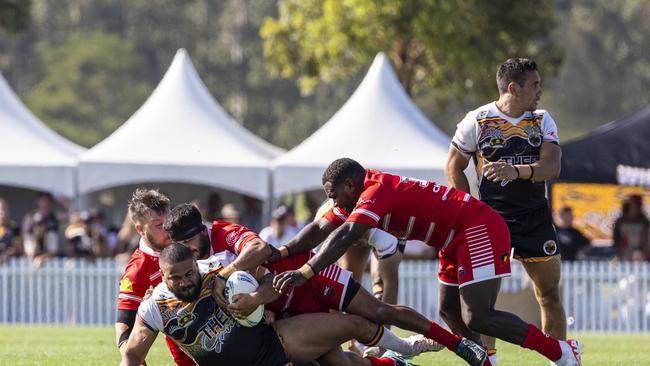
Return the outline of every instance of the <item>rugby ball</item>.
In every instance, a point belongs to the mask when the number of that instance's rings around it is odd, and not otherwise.
[[[238,294],[255,292],[259,285],[255,278],[247,272],[243,271],[235,271],[228,279],[226,282],[226,287],[225,291],[228,302],[232,303],[233,296]],[[257,309],[252,312],[246,319],[236,319],[242,326],[249,327],[254,327],[262,320],[264,313],[264,305],[260,305]]]

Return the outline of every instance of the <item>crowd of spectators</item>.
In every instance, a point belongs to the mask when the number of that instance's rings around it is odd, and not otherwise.
[[[93,210],[68,213],[55,209],[55,201],[52,195],[42,192],[37,194],[35,209],[26,214],[20,224],[11,215],[10,207],[5,199],[0,198],[0,264],[12,257],[25,256],[38,266],[49,257],[85,258],[91,260],[104,257],[114,257],[126,260],[138,246],[139,237],[130,219],[125,217],[119,228],[109,223],[101,211]],[[559,208],[555,223],[559,247],[564,261],[572,261],[590,259],[615,259],[625,261],[650,261],[650,222],[643,210],[642,196],[632,195],[623,201],[621,213],[613,227],[613,244],[607,247],[593,246],[591,242],[574,224],[573,210],[569,207]],[[269,226],[262,227],[262,210],[260,202],[250,197],[243,197],[241,204],[223,203],[217,192],[209,195],[204,205],[197,203],[204,213],[204,217],[235,222],[259,232],[261,238],[276,247],[286,244],[306,223],[297,223],[294,208],[290,205],[281,204],[272,211]],[[408,258],[433,259],[436,253],[430,247],[407,244]]]

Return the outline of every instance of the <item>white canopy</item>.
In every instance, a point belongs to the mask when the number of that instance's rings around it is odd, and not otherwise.
[[[278,196],[290,192],[310,190],[321,187],[321,177],[324,170],[333,160],[343,157],[353,158],[367,168],[373,168],[397,174],[442,182],[446,182],[444,170],[450,139],[430,121],[417,107],[403,89],[385,55],[380,53],[376,57],[367,74],[355,92],[337,113],[323,126],[299,145],[274,161],[274,195]]]
[[[76,177],[77,158],[85,149],[67,140],[50,129],[27,109],[10,87],[2,75],[0,75],[0,184],[52,192],[65,195],[70,197],[75,195],[76,187],[75,183]]]
[[[198,75],[186,51],[180,49],[159,85],[139,110],[115,132],[81,156],[79,176],[80,192],[85,193],[114,186],[144,182],[186,182],[220,187],[264,199],[269,193],[269,164],[272,159],[282,153],[282,150],[260,139],[235,122],[214,99]]]

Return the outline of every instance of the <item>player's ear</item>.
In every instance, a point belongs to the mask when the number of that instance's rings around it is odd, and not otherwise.
[[[144,236],[143,227],[143,225],[142,224],[138,222],[137,224],[136,222],[134,226],[136,231],[140,236]]]

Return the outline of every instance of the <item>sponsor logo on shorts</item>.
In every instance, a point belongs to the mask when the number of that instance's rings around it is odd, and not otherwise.
[[[329,286],[325,286],[324,290],[323,291],[323,295],[328,298],[331,298],[334,294],[334,290]]]
[[[465,270],[464,265],[460,265],[458,268],[458,274],[459,278],[462,278],[464,276],[465,272]]]
[[[557,251],[557,245],[555,241],[553,240],[547,240],[543,245],[543,250],[545,254],[551,256],[551,255],[555,255]]]
[[[507,253],[502,254],[500,257],[503,263],[507,263],[509,259],[509,253],[505,252]]]

